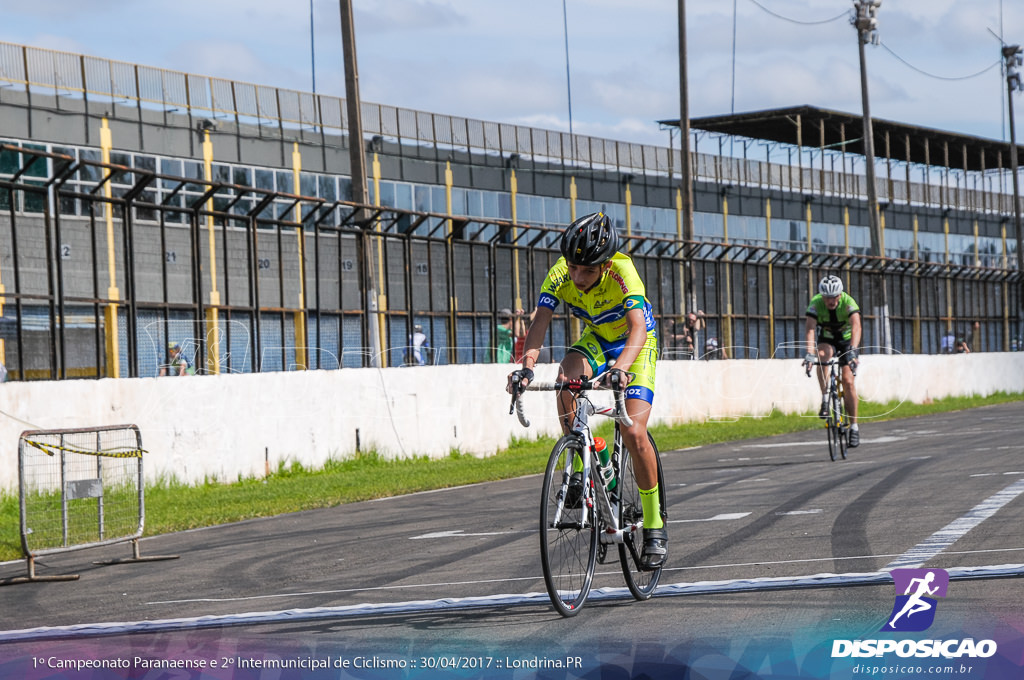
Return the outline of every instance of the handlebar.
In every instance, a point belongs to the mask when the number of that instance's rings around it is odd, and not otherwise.
[[[576,393],[599,389],[613,389],[615,404],[613,417],[628,428],[634,425],[625,408],[625,391],[619,386],[604,387],[604,379],[608,372],[590,378],[569,379],[551,382],[531,382],[524,389],[518,385],[513,386],[512,402],[510,406],[510,415],[514,410],[523,427],[529,427],[531,422],[526,415],[521,396],[526,391],[561,391],[566,390]],[[609,379],[614,381],[619,374],[612,374]],[[635,374],[630,373],[630,380],[635,379]]]
[[[804,364],[807,377],[810,377],[811,373],[811,366],[831,366],[839,363],[839,359],[837,357],[833,357],[824,362],[820,361],[807,362],[806,360],[802,363]],[[856,376],[856,370],[851,365],[851,370],[854,376]]]

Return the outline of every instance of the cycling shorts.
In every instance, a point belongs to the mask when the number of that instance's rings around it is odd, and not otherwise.
[[[826,338],[819,332],[817,339],[818,346],[825,344],[833,346],[835,355],[838,359],[839,366],[842,367],[849,364],[849,352],[851,349],[851,341],[832,337]]]
[[[656,330],[647,330],[647,340],[633,364],[627,370],[636,376],[628,385],[625,395],[627,399],[640,399],[648,403],[653,404],[655,379],[655,368],[658,355]],[[594,375],[606,368],[609,361],[616,359],[623,350],[626,340],[606,341],[591,330],[586,330],[582,336],[570,349],[581,353],[587,360]]]

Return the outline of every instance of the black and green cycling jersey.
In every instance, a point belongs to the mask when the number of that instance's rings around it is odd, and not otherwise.
[[[820,337],[826,340],[847,341],[851,340],[852,330],[850,319],[854,314],[860,314],[860,309],[856,301],[848,293],[844,292],[840,294],[839,302],[834,310],[829,310],[822,295],[815,295],[811,300],[806,312],[806,316],[815,319],[819,329]]]

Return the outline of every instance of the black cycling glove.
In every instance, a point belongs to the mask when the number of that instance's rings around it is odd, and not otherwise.
[[[629,381],[629,374],[624,370],[616,368],[611,368],[608,372],[606,383],[614,389],[624,389],[627,385]]]
[[[525,380],[529,383],[533,381],[535,377],[534,370],[525,367],[512,373],[512,383],[522,390],[522,381]]]

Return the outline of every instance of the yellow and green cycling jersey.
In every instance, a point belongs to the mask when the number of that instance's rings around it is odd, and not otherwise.
[[[648,402],[653,402],[655,369],[657,354],[656,324],[650,303],[645,296],[645,287],[632,261],[627,255],[617,253],[610,259],[611,265],[595,286],[586,292],[578,290],[568,275],[568,266],[564,258],[559,258],[549,271],[541,289],[538,306],[554,310],[560,302],[565,302],[570,314],[582,320],[586,327],[580,339],[571,349],[580,352],[587,358],[592,370],[596,373],[621,353],[630,332],[626,314],[633,309],[640,309],[644,316],[647,339],[642,350],[628,371],[637,375],[626,390],[626,398],[638,398]]]

